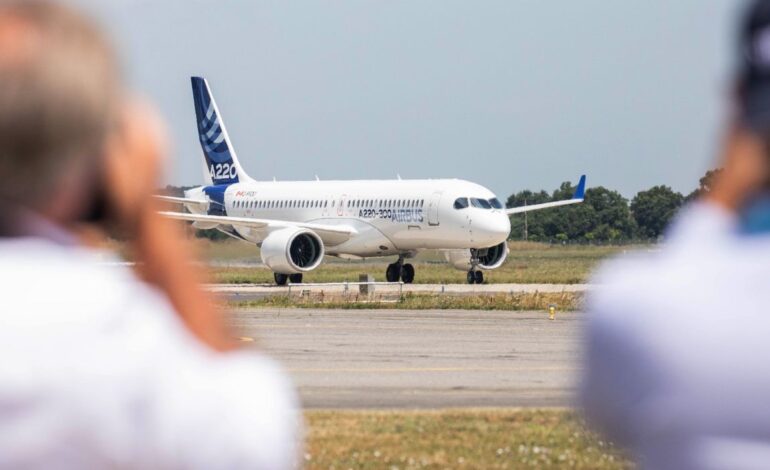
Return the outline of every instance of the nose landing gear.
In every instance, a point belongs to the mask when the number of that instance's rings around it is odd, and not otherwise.
[[[468,271],[466,279],[468,284],[483,284],[484,280],[484,276],[483,271],[475,269],[480,263],[478,249],[471,249],[471,261],[470,259],[471,269]]]
[[[386,280],[389,282],[398,282],[400,280],[406,284],[410,284],[413,282],[415,274],[415,270],[413,265],[408,263],[404,265],[404,258],[400,257],[396,263],[389,264],[386,270]]]

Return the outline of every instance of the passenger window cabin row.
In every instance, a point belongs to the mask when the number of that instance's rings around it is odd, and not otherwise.
[[[234,207],[241,209],[271,209],[294,208],[326,208],[329,204],[328,200],[239,200],[234,202]],[[364,200],[357,199],[346,201],[346,208],[372,208],[376,207],[385,208],[420,208],[424,206],[424,200],[420,199],[411,199],[407,200],[399,199],[395,200],[391,199],[381,199],[377,200],[371,199]],[[336,203],[332,201],[330,206],[335,207]]]
[[[241,201],[239,200],[234,203],[234,208],[259,209],[269,209],[292,208],[319,208],[328,206],[328,201],[312,200],[261,200]]]
[[[405,200],[400,199],[394,200],[390,199],[384,200],[386,199],[360,200],[356,199],[347,201],[347,207],[352,208],[373,208],[377,207],[382,208],[416,208],[423,207],[424,203],[424,200],[413,199]]]

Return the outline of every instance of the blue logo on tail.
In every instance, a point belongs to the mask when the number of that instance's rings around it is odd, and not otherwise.
[[[192,88],[199,136],[208,169],[214,184],[231,184],[239,182],[237,167],[222,125],[221,117],[217,113],[216,107],[205,80],[199,77],[192,77]]]

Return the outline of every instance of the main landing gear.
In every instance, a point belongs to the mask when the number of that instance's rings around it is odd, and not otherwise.
[[[290,275],[278,273],[274,273],[274,280],[278,286],[283,286],[290,282],[293,284],[298,284],[302,283],[303,277],[303,273],[292,274]]]
[[[415,274],[415,270],[412,264],[403,264],[404,259],[400,257],[396,263],[389,264],[386,271],[386,278],[387,282],[398,282],[400,280],[406,284],[410,284],[413,282]]]
[[[467,280],[468,284],[483,284],[484,280],[484,276],[483,271],[477,270],[470,270],[467,274]]]

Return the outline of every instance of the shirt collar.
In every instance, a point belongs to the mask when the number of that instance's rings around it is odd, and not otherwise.
[[[7,217],[5,223],[9,224],[5,231],[5,236],[11,238],[28,237],[44,239],[63,246],[75,246],[80,245],[78,238],[70,231],[58,224],[30,210],[18,207],[13,209],[4,211]]]

